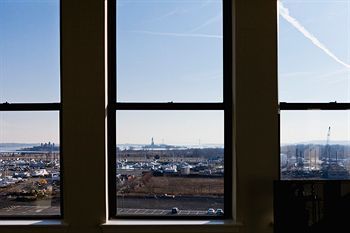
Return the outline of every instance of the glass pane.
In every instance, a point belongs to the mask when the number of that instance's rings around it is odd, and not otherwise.
[[[224,210],[224,111],[117,111],[117,175],[117,215],[162,216],[195,216],[222,215]]]
[[[160,1],[148,0],[141,1],[117,0],[117,100],[123,102],[223,102],[223,60],[222,19],[222,0],[205,1],[201,0],[184,1],[180,0],[164,0]]]
[[[350,71],[350,39],[349,35],[350,25],[350,1],[318,0],[320,1],[308,0],[299,1],[297,0],[279,1],[279,41],[278,45],[279,53],[278,65],[279,73],[279,91],[280,101],[285,102],[350,102],[350,87],[349,83]]]
[[[342,179],[349,179],[350,163],[350,111],[333,111],[310,110],[306,111],[281,111],[281,161],[280,165],[281,169],[281,179],[333,179],[337,180]]]
[[[0,103],[9,102],[60,102],[60,84],[59,77],[60,73],[59,30],[59,0],[0,0]]]
[[[60,163],[59,132],[59,112],[0,112],[0,216],[40,216],[60,215]]]

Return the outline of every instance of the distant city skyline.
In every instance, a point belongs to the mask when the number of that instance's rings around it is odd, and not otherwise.
[[[224,144],[224,115],[223,111],[202,111],[186,111],[182,110],[176,111],[135,111],[137,110],[127,111],[117,111],[117,133],[116,144],[150,144],[152,136],[156,144],[163,142],[166,144],[194,145],[199,144],[199,139],[202,144]]]
[[[213,145],[222,146],[225,144],[221,143],[202,143],[198,141],[199,142],[191,144],[186,143],[188,144],[178,144],[166,143],[166,141],[163,141],[163,138],[162,141],[159,142],[155,141],[154,145],[176,145],[181,146],[179,145],[188,146],[196,146],[201,145],[205,146],[206,145]],[[117,143],[117,147],[119,145],[153,145],[150,143]]]

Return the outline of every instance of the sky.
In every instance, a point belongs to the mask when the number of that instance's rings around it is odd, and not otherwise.
[[[222,3],[218,0],[117,0],[117,100],[123,102],[221,102],[223,97],[222,74]],[[350,102],[349,78],[350,74],[350,0],[283,0],[278,3],[278,64],[279,102]],[[0,0],[0,102],[60,102],[59,28],[59,0]],[[159,141],[171,144],[223,143],[223,116],[221,111],[193,112],[152,112],[124,111],[118,112],[117,129],[118,143],[149,143],[151,136]],[[350,140],[349,111],[282,111],[281,116],[281,143],[291,143],[318,140],[326,140],[327,130],[331,126],[331,140]],[[31,113],[16,112],[18,113],[0,113],[0,142],[36,142],[49,141],[58,142],[58,119],[56,113],[45,114],[41,112]],[[26,129],[28,125],[38,125],[34,131]]]
[[[284,0],[279,2],[278,53],[278,64],[279,102],[350,102],[350,87],[349,83],[350,69],[350,0],[306,0],[300,1]],[[326,142],[328,127],[332,127],[330,141],[339,141],[350,140],[349,111],[281,111],[281,143],[288,143],[309,142],[315,140],[322,140]]]
[[[60,102],[60,61],[59,42],[59,0],[0,0],[0,102],[18,103],[33,102],[43,103]],[[50,142],[59,143],[59,129],[58,112],[0,112],[0,143],[33,143]]]
[[[222,4],[220,0],[117,0],[117,97],[119,102],[222,102],[223,95],[222,60]],[[0,102],[60,102],[59,33],[59,0],[0,0]],[[149,112],[135,111],[123,111],[117,113],[117,143],[149,143],[153,136],[156,143],[179,144],[223,144],[224,138],[223,111],[173,111],[169,112],[153,111]],[[54,112],[47,113],[39,112],[30,113],[17,112],[13,113],[0,113],[0,143],[9,142],[34,143],[50,141],[58,144],[58,114]]]
[[[222,2],[217,0],[117,0],[117,101],[124,102],[222,102],[223,98],[222,21]],[[161,111],[117,111],[117,144],[130,143],[140,143],[149,144],[154,136],[155,143],[178,144],[224,144],[224,138],[223,111],[173,111],[169,112]]]
[[[7,102],[11,103],[20,102],[60,102],[60,86],[59,25],[59,0],[0,0],[0,103]]]
[[[222,102],[223,97],[222,20],[222,5],[221,0],[117,0],[117,99],[121,102]]]
[[[155,144],[191,145],[215,144],[219,144],[223,145],[224,141],[224,111],[189,111],[117,111],[117,143],[120,144],[131,143],[150,144],[153,136]]]
[[[32,112],[0,112],[0,143],[46,143],[50,142],[52,143],[59,144],[59,115],[58,111],[51,111],[47,112],[39,111]]]

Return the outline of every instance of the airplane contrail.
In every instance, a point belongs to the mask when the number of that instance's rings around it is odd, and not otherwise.
[[[198,26],[192,29],[190,32],[195,32],[203,28],[204,28],[209,25],[216,21],[218,21],[223,17],[220,15],[218,15],[209,19],[205,22]]]
[[[279,7],[279,14],[288,22],[301,33],[308,39],[316,46],[323,51],[330,57],[337,62],[342,65],[349,69],[350,69],[350,64],[348,64],[340,59],[332,52],[321,42],[311,33],[296,19],[289,14],[289,10],[285,7],[283,5],[281,1],[278,1]]]

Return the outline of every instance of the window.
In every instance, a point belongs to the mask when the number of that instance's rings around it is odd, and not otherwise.
[[[349,111],[350,107],[349,96],[349,29],[350,1],[331,1],[325,0],[323,1],[279,1],[279,87],[280,109],[280,175],[283,180],[297,179],[318,180],[345,180],[350,178],[349,149]]]
[[[59,0],[37,1],[33,0],[23,1],[12,1],[0,0],[0,7],[0,218],[23,218],[57,218],[61,216],[61,207],[62,203],[61,192],[60,166],[62,158],[60,144],[60,116],[61,112],[60,95],[60,63]]]
[[[109,21],[108,50],[109,79],[108,88],[109,101],[108,112],[109,178],[109,213],[111,218],[146,218],[227,219],[232,217],[232,81],[231,53],[232,43],[231,5],[230,1],[139,1],[110,0],[108,10]]]
[[[61,73],[62,87],[61,104],[60,117],[61,139],[59,144],[63,144],[64,161],[64,195],[64,222],[63,226],[45,225],[45,221],[40,221],[30,225],[21,225],[26,223],[14,221],[1,221],[0,231],[23,232],[45,231],[50,232],[79,232],[83,229],[90,232],[151,232],[164,230],[164,225],[154,226],[154,221],[110,221],[103,225],[106,220],[105,169],[104,109],[105,105],[104,62],[104,1],[84,1],[84,5],[79,1],[61,0],[61,7]],[[234,23],[236,27],[235,40],[232,41],[229,35],[225,34],[224,43],[230,40],[229,45],[224,44],[224,53],[229,52],[231,46],[235,44],[235,55],[238,69],[234,72],[237,77],[235,85],[236,117],[235,139],[237,143],[235,150],[237,154],[237,191],[239,195],[232,196],[238,198],[237,213],[235,220],[244,222],[244,230],[251,232],[269,231],[272,227],[272,196],[271,183],[276,177],[277,149],[276,140],[277,136],[275,86],[276,57],[275,28],[276,18],[274,14],[276,8],[275,1],[231,1],[235,6]],[[183,221],[170,221],[165,221],[169,231],[186,232],[206,231],[221,232],[240,232],[239,226],[230,225],[227,221],[195,221],[199,226],[183,225]],[[235,61],[224,59],[225,72]],[[41,102],[59,102],[59,100],[37,100],[32,103]],[[224,14],[224,26],[232,20]],[[129,222],[129,225],[112,225],[118,222]],[[15,103],[4,98],[1,102]],[[155,144],[163,140],[154,138]],[[44,2],[49,0],[34,0],[38,2]],[[228,6],[222,9],[231,11]],[[28,98],[17,103],[29,101]],[[13,226],[4,226],[7,222]],[[29,0],[19,0],[23,3]],[[0,88],[4,89],[1,81]],[[225,207],[225,214],[229,213]],[[1,20],[0,30],[3,25]],[[224,180],[226,185],[229,180]],[[41,92],[46,91],[42,87]]]

